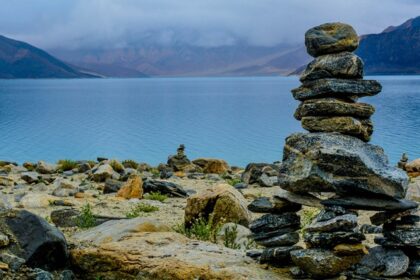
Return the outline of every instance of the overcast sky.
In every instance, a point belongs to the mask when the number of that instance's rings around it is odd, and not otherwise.
[[[298,43],[303,41],[303,34],[309,27],[326,22],[339,21],[348,23],[354,26],[359,34],[377,33],[390,25],[398,25],[410,18],[420,16],[420,0],[9,0],[2,0],[0,12],[0,34],[17,39],[23,40],[42,48],[50,49],[57,48],[107,48],[122,47],[140,42],[158,42],[162,43],[185,42],[195,45],[214,46],[234,44],[240,40],[250,44],[267,46],[283,43]]]

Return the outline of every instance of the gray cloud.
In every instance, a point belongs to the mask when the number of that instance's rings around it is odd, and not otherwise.
[[[16,0],[3,3],[0,12],[0,33],[13,38],[24,40],[41,47],[49,49],[54,48],[107,48],[122,47],[135,44],[156,43],[167,44],[186,43],[203,46],[216,46],[233,44],[238,41],[244,41],[252,45],[260,45],[269,46],[282,43],[294,44],[303,41],[303,34],[309,27],[326,22],[340,21],[352,24],[360,34],[379,32],[389,25],[397,25],[408,19],[419,15],[420,1],[413,0],[281,0],[119,0]]]

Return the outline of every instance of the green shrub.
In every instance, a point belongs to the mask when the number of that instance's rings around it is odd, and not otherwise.
[[[190,227],[186,227],[185,223],[174,226],[175,231],[184,235],[190,238],[194,238],[199,240],[208,241],[216,243],[217,234],[221,227],[221,225],[213,223],[213,219],[211,216],[208,220],[201,218],[197,219],[192,223]]]
[[[59,168],[63,171],[68,171],[73,169],[77,167],[78,165],[79,164],[75,161],[67,159],[63,159],[65,160],[59,160],[57,164],[58,164]]]
[[[169,197],[165,194],[161,194],[160,192],[150,192],[152,193],[148,193],[144,195],[144,197],[145,199],[154,200],[162,202],[163,202]]]
[[[242,182],[241,179],[237,178],[233,178],[231,179],[226,179],[226,182],[232,186],[236,186],[235,185]]]
[[[224,230],[224,246],[228,248],[235,249],[239,249],[241,248],[240,244],[237,244],[236,241],[237,236],[238,232],[237,230],[237,226],[236,224],[232,227],[226,227]]]
[[[132,160],[124,160],[123,162],[122,160],[122,165],[126,168],[130,168],[137,169],[139,165],[136,161]]]
[[[305,207],[305,208],[301,210],[301,233],[304,233],[306,228],[320,212],[320,209],[312,207]]]
[[[151,174],[152,172],[153,177],[160,177],[160,171],[156,168],[152,168],[150,171]]]
[[[123,171],[124,171],[124,166],[118,161],[113,159],[109,161],[109,165],[113,168],[114,171],[119,173]]]
[[[159,209],[159,207],[154,206],[143,203],[139,203],[132,207],[130,211],[126,213],[126,217],[129,218],[135,218],[140,216],[144,213],[148,213],[158,211]]]
[[[84,205],[81,210],[81,214],[77,217],[77,223],[78,227],[83,228],[87,228],[94,227],[96,224],[96,219],[93,214],[91,206],[88,202],[87,204]]]

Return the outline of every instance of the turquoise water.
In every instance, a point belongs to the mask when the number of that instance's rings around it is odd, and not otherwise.
[[[302,131],[300,123],[293,118],[293,113],[298,103],[291,96],[290,90],[299,84],[297,77],[253,77],[247,78],[178,78],[122,79],[48,80],[0,80],[0,159],[21,162],[43,160],[54,162],[60,159],[93,159],[100,156],[141,161],[153,164],[166,161],[168,155],[174,153],[180,143],[186,144],[186,152],[189,157],[213,157],[226,159],[230,164],[243,166],[250,162],[271,162],[281,159],[284,138],[293,132]],[[375,129],[372,142],[383,146],[394,164],[403,152],[408,152],[411,159],[420,157],[420,76],[382,76],[368,78],[378,79],[383,85],[383,92],[375,97],[362,99],[362,101],[374,104],[377,110],[373,118]]]

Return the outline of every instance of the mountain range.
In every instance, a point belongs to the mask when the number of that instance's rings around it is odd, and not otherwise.
[[[215,47],[194,46],[183,43],[177,43],[164,45],[141,43],[130,47],[103,49],[78,49],[74,50],[60,49],[51,49],[47,52],[25,43],[0,36],[0,78],[72,78],[101,76],[108,77],[187,76],[260,76],[298,74],[312,58],[307,54],[304,45],[278,45],[270,47],[252,46],[242,42],[227,46]],[[365,62],[365,74],[420,74],[420,17],[409,20],[398,26],[390,26],[380,33],[360,36],[360,45],[356,52]]]

